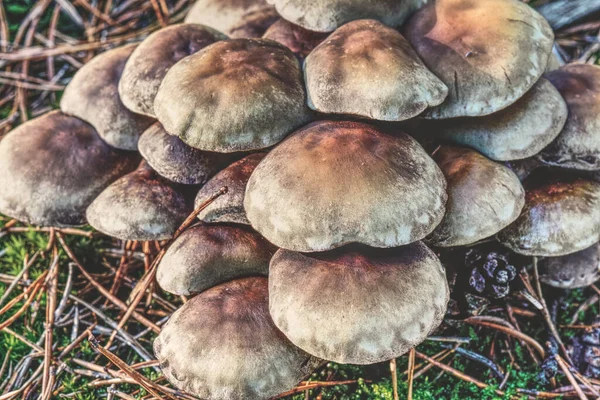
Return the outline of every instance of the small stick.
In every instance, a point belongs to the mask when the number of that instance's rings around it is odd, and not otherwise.
[[[408,372],[409,370],[408,377],[408,400],[412,400],[413,398],[413,385],[414,381],[415,359],[415,353],[416,351],[414,347],[410,350],[408,358]],[[398,400],[397,396],[394,400]],[[397,391],[396,389],[396,393],[397,395]]]
[[[536,340],[529,336],[512,328],[496,324],[481,320],[475,319],[472,317],[465,319],[464,321],[470,324],[484,326],[495,329],[504,333],[510,336],[523,340],[533,346],[543,359],[545,357],[545,352],[543,348]]]
[[[393,399],[395,400],[399,400],[398,393],[397,369],[397,365],[395,357],[394,359],[390,360],[390,369],[392,382],[393,390]]]
[[[581,400],[589,400],[577,382],[566,364],[559,355],[555,355],[554,357],[557,362],[565,375],[571,384]]]

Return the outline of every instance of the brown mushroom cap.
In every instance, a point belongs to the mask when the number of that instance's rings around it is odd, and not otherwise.
[[[266,278],[256,277],[231,281],[208,290],[193,298],[173,314],[154,343],[154,351],[168,380],[177,387],[205,400],[240,399],[254,400],[269,398],[292,388],[316,366],[317,360],[291,344],[273,323],[268,311],[268,284]]]
[[[566,256],[544,258],[539,261],[540,271],[540,280],[545,283],[551,286],[564,289],[573,289],[586,287],[596,282],[600,277],[600,243],[597,243],[586,249]]]
[[[187,230],[172,243],[159,264],[157,271],[157,280],[159,284],[165,291],[178,295],[189,295],[202,292],[223,282],[250,276],[267,276],[269,262],[276,248],[248,226],[237,225],[198,225]]]
[[[473,150],[464,148],[449,146],[443,146],[435,153],[434,158],[444,174],[448,184],[448,201],[446,205],[446,213],[442,221],[433,232],[428,241],[432,245],[441,247],[460,246],[471,244],[494,235],[514,221],[520,214],[525,202],[525,192],[517,176],[508,168],[490,160]]]
[[[374,20],[356,20],[348,23],[339,28],[309,54],[304,63],[304,67],[309,107],[322,113],[335,114],[351,114],[378,120],[399,121],[415,117],[429,107],[439,105],[447,96],[448,88],[425,67],[409,44],[400,33]]]
[[[134,112],[155,117],[154,108],[154,99],[161,83],[168,70],[181,59],[188,56],[217,41],[228,39],[225,35],[211,28],[205,26],[193,24],[176,24],[159,30],[148,36],[133,52],[126,63],[118,86],[119,94],[124,105],[129,109]]]
[[[232,29],[239,26],[244,17],[251,13],[268,9],[273,9],[273,7],[269,6],[265,0],[197,0],[188,13],[185,19],[185,23],[192,23],[206,25],[230,35]]]
[[[341,363],[366,364],[381,362],[400,356],[423,341],[442,321],[449,298],[449,291],[443,266],[433,252],[420,241],[404,247],[383,250],[356,245],[334,250],[330,252],[305,254],[279,249],[271,260],[269,279],[269,308],[275,324],[294,344],[317,357]]]
[[[139,162],[139,158],[135,153],[120,151],[108,146],[98,135],[92,126],[77,118],[66,115],[58,111],[54,111],[24,123],[2,138],[0,144],[0,212],[11,217],[34,225],[60,227],[81,225],[85,223],[85,209],[103,189],[120,176],[132,171]]]
[[[569,114],[566,124],[563,130],[553,143],[541,152],[539,159],[548,165],[587,170],[600,170],[600,67],[587,64],[569,64],[546,74],[547,79],[555,85],[564,98],[568,106]]]
[[[366,124],[342,121],[321,121],[301,129],[269,153],[253,172],[248,183],[244,203],[247,216],[253,227],[267,239],[279,247],[297,251],[325,251],[350,243],[357,242],[376,247],[394,247],[420,240],[429,234],[442,219],[447,196],[445,178],[435,163],[415,140],[401,132],[395,137],[389,136]]]
[[[276,41],[286,46],[301,60],[305,59],[308,54],[324,40],[329,35],[326,33],[310,31],[298,25],[296,25],[282,18],[281,18],[271,26],[264,34],[262,38]]]
[[[405,35],[423,61],[449,88],[449,95],[445,102],[426,113],[427,117],[437,119],[487,115],[503,109],[512,104],[525,94],[541,76],[546,68],[553,44],[554,35],[547,21],[531,7],[517,0],[438,0],[424,7],[413,16],[405,28]]]
[[[229,152],[252,150],[269,147],[277,143],[295,129],[303,125],[312,117],[307,105],[299,62],[290,50],[276,42],[260,39],[233,39],[218,42],[179,62],[169,70],[161,85],[155,100],[155,112],[168,133],[179,137],[190,146],[206,151]]]
[[[269,27],[281,18],[274,8],[269,7],[254,11],[245,14],[237,25],[230,29],[229,34],[232,38],[258,38],[262,37]]]
[[[110,236],[125,240],[163,240],[171,238],[179,226],[192,211],[191,206],[180,189],[172,183],[161,177],[146,164],[142,163],[136,171],[124,176],[105,189],[92,203],[88,208],[86,213],[89,224],[96,229]]]
[[[132,112],[126,108],[119,97],[118,88],[119,81],[127,60],[137,45],[133,44],[109,50],[97,56],[80,68],[66,88],[60,102],[60,107],[62,112],[79,118],[89,123],[95,128],[102,139],[112,146],[124,150],[137,150],[137,142],[143,131],[153,123],[152,119]]]
[[[197,208],[207,201],[218,191],[223,187],[228,187],[227,193],[217,198],[197,215],[201,221],[208,223],[227,223],[250,224],[246,216],[243,204],[248,181],[252,173],[260,161],[265,157],[266,153],[255,153],[244,158],[232,164],[218,173],[203,186],[199,191],[196,197],[195,204],[195,208]]]

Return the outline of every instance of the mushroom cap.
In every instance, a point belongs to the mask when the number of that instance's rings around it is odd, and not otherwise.
[[[282,18],[281,18],[276,22],[270,26],[264,34],[262,38],[273,40],[286,46],[301,60],[305,59],[308,54],[324,40],[328,35],[327,33],[311,31],[290,22]]]
[[[600,240],[600,183],[570,175],[554,172],[536,171],[527,178],[524,183],[526,191],[526,202],[520,217],[504,230],[498,234],[498,240],[515,252],[526,255],[547,257],[560,256],[576,252],[585,249]],[[540,172],[554,177],[544,176],[540,178]]]
[[[99,231],[116,238],[123,240],[138,240],[142,241],[157,240],[163,240],[171,238],[184,220],[192,211],[191,206],[180,189],[176,185],[161,177],[146,164],[142,163],[136,171],[124,176],[105,189],[92,203],[88,208],[86,213],[89,224]]]
[[[66,88],[60,102],[60,108],[63,113],[77,117],[89,123],[95,128],[102,139],[110,145],[119,149],[128,150],[137,150],[137,142],[142,132],[152,124],[153,120],[145,116],[133,113],[123,104],[119,96],[118,89],[119,81],[127,60],[137,46],[132,44],[112,49],[100,54],[95,57],[78,70]]]
[[[429,234],[442,219],[447,198],[445,180],[441,171],[418,143],[408,135],[398,132],[395,137],[384,134],[368,124],[343,121],[320,121],[312,124],[300,130],[270,152],[254,170],[248,183],[244,203],[247,216],[253,227],[272,243],[280,247],[297,251],[325,251],[353,242],[363,243],[375,247],[396,247],[422,239]]]
[[[155,100],[155,112],[168,133],[179,137],[190,146],[207,151],[230,152],[262,149],[276,144],[295,129],[305,124],[312,116],[306,104],[306,96],[299,62],[290,50],[275,41],[259,39],[233,39],[215,43],[180,61],[169,70],[161,85]]]
[[[231,281],[212,288],[191,299],[173,314],[154,343],[154,352],[167,379],[177,387],[205,400],[240,399],[256,400],[269,398],[292,388],[316,366],[316,360],[290,343],[274,325],[268,311],[268,283],[265,277],[255,277]]]
[[[262,37],[269,27],[281,18],[274,8],[269,7],[247,13],[242,18],[239,23],[230,30],[229,33],[232,38],[258,38]]]
[[[269,262],[276,248],[249,227],[240,225],[198,225],[187,230],[172,243],[159,264],[157,271],[157,280],[159,284],[165,291],[178,295],[189,295],[202,292],[223,282],[250,276],[268,276]]]
[[[168,70],[181,59],[188,56],[217,41],[228,39],[225,35],[209,27],[193,24],[176,24],[161,29],[148,36],[133,52],[126,63],[118,85],[119,94],[124,105],[133,112],[155,117],[154,108],[154,99],[161,83]]]
[[[367,1],[361,0],[266,0],[274,5],[281,16],[291,22],[313,31],[322,32],[331,32],[347,22],[359,19],[376,19],[391,27],[398,27],[406,20],[409,15],[426,3],[426,0],[371,0]]]
[[[448,88],[425,67],[404,37],[394,29],[390,28],[375,20],[356,20],[348,23],[339,28],[309,54],[304,63],[304,69],[309,107],[322,113],[337,114],[351,114],[378,120],[399,121],[415,117],[429,107],[439,105],[447,96]]]
[[[228,187],[227,193],[220,196],[216,199],[198,214],[198,218],[205,223],[236,223],[249,225],[250,223],[247,218],[243,203],[248,181],[252,173],[261,160],[265,157],[266,153],[255,153],[235,162],[218,173],[203,186],[199,191],[195,200],[195,208],[197,208],[213,196],[217,191],[223,187]]]
[[[318,357],[340,363],[369,364],[385,361],[400,356],[420,343],[439,326],[445,314],[449,297],[449,291],[444,268],[433,252],[421,242],[416,242],[404,247],[381,250],[358,245],[337,249],[331,252],[306,254],[281,249],[276,252],[270,263],[269,284],[269,308],[276,326],[298,347]]]
[[[509,168],[488,159],[474,150],[451,146],[442,146],[433,156],[444,174],[448,187],[448,200],[444,218],[431,235],[428,240],[430,244],[441,247],[460,246],[471,244],[496,234],[518,218],[525,203],[525,192],[518,178]]]
[[[565,100],[569,111],[569,115],[563,130],[553,143],[541,152],[539,159],[548,165],[585,170],[600,170],[600,67],[587,64],[569,64],[546,74],[547,79],[555,85]]]
[[[230,35],[232,29],[238,26],[246,15],[258,11],[266,9],[272,9],[273,7],[269,6],[265,0],[197,0],[192,7],[185,18],[185,22],[206,25]]]
[[[453,143],[474,148],[490,158],[499,161],[508,161],[528,158],[537,154],[552,142],[559,134],[563,128],[567,119],[568,112],[566,104],[559,92],[550,82],[545,79],[541,78],[530,91],[515,103],[505,109],[488,116],[472,118],[458,118],[450,120],[437,121],[433,125],[436,131],[436,135]]]
[[[566,256],[544,258],[539,261],[540,271],[540,280],[545,283],[551,286],[564,289],[573,289],[586,287],[596,282],[600,277],[600,243],[597,243],[586,249]]]
[[[142,134],[138,143],[139,151],[151,167],[160,175],[174,182],[189,185],[196,185],[205,183],[209,178],[231,161],[232,157],[226,154],[202,151],[188,146],[177,137],[169,135],[159,123],[155,123]]]
[[[24,123],[2,138],[0,144],[0,212],[11,217],[33,225],[60,227],[75,226],[85,224],[85,209],[103,189],[119,177],[133,170],[139,162],[139,157],[134,153],[117,150],[107,145],[99,136],[93,127],[80,119],[66,115],[58,111],[53,111]]]
[[[445,102],[425,113],[428,118],[440,119],[467,116],[479,116],[491,114],[505,108],[523,96],[541,76],[546,68],[553,44],[554,36],[551,28],[545,19],[528,5],[516,0],[437,0],[424,7],[413,16],[405,28],[405,35],[427,67],[449,87],[449,94]]]

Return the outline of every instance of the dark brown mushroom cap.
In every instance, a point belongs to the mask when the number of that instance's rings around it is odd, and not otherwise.
[[[545,283],[551,286],[564,289],[573,289],[586,287],[596,282],[600,277],[600,243],[597,243],[586,249],[569,255],[558,257],[551,257],[540,259],[539,263],[540,271],[540,280]]]
[[[246,15],[259,11],[273,9],[273,7],[268,5],[265,0],[197,0],[192,7],[185,18],[185,22],[206,25],[225,33],[230,34],[233,29],[239,26]]]
[[[99,231],[116,238],[124,240],[138,240],[143,241],[168,239],[172,237],[179,226],[192,211],[191,205],[186,199],[181,189],[169,181],[161,177],[146,164],[142,163],[136,171],[124,176],[105,189],[92,203],[88,208],[86,213],[89,224]]]
[[[305,124],[312,116],[306,104],[306,96],[299,62],[290,50],[275,41],[259,39],[234,39],[215,43],[182,60],[170,69],[162,83],[155,100],[155,112],[168,133],[179,137],[190,146],[207,151],[230,152],[262,149],[276,144],[295,129]]]
[[[586,170],[600,170],[600,67],[587,64],[569,64],[546,74],[547,79],[555,85],[564,98],[568,106],[569,114],[566,124],[562,132],[552,144],[542,151],[539,156],[540,160],[549,165]]]
[[[165,291],[178,295],[189,295],[202,292],[221,283],[240,278],[252,276],[268,276],[269,262],[276,248],[248,226],[236,225],[198,225],[187,230],[172,243],[159,264],[157,271],[157,280],[159,284]]]
[[[356,20],[348,23],[339,28],[309,54],[304,63],[304,69],[309,107],[322,113],[335,114],[350,114],[384,121],[402,121],[416,116],[429,107],[436,106],[443,102],[447,95],[449,89],[425,67],[404,37],[394,29],[390,28],[375,20]]]
[[[95,128],[102,139],[112,146],[124,150],[137,150],[137,142],[143,131],[153,123],[152,119],[132,112],[126,108],[119,97],[118,88],[119,81],[126,62],[137,45],[133,44],[109,50],[97,56],[80,68],[66,88],[60,102],[60,109],[66,114],[77,117],[89,123]]]
[[[481,116],[496,112],[512,104],[526,93],[545,71],[552,48],[554,36],[551,28],[544,18],[528,5],[516,0],[437,0],[424,7],[413,16],[405,28],[405,35],[423,61],[449,88],[449,95],[445,102],[426,113],[426,117],[438,119],[466,116]]]
[[[391,27],[398,27],[405,21],[407,17],[424,4],[427,0],[372,0],[368,1],[360,0],[266,0],[274,5],[281,16],[292,23],[313,31],[322,32],[331,32],[347,22],[360,19],[376,19]]]
[[[207,400],[237,399],[244,400],[266,399],[293,388],[302,378],[310,373],[318,361],[293,345],[274,325],[268,311],[268,284],[266,278],[256,277],[231,281],[208,290],[193,298],[173,314],[154,343],[154,352],[167,379],[175,386],[191,394]]]
[[[140,153],[152,168],[160,175],[176,183],[191,185],[203,184],[213,175],[233,159],[230,155],[203,151],[195,149],[187,145],[177,137],[169,135],[160,124],[156,123],[146,130],[140,138],[138,145]]]
[[[229,35],[233,38],[258,38],[262,37],[269,27],[281,18],[274,8],[269,7],[247,13],[243,17],[238,24],[229,30]]]
[[[209,27],[193,24],[176,24],[159,30],[148,36],[133,52],[125,65],[118,87],[121,100],[127,108],[134,112],[155,117],[154,108],[154,99],[161,83],[168,70],[181,59],[188,56],[217,41],[228,39],[225,35]]]
[[[199,191],[196,197],[195,204],[196,209],[208,200],[223,187],[228,187],[227,193],[219,197],[198,214],[198,218],[204,222],[209,223],[227,223],[250,224],[246,216],[243,204],[248,181],[252,173],[261,160],[265,157],[266,153],[254,153],[232,164],[218,173],[205,184]]]
[[[450,297],[444,268],[433,252],[420,241],[407,246],[390,249],[375,249],[364,246],[350,246],[329,252],[305,254],[279,249],[271,259],[269,279],[269,308],[275,324],[294,344],[317,357],[341,363],[360,364],[370,364],[385,361],[400,356],[423,341],[442,321]]]
[[[526,255],[548,257],[565,255],[585,249],[600,240],[600,183],[570,175],[553,172],[554,178],[540,177],[540,173],[529,175],[524,184],[526,191],[526,203],[520,217],[508,227],[498,234],[498,240],[515,252]]]
[[[567,119],[568,112],[566,104],[559,92],[550,82],[542,78],[533,87],[529,92],[515,103],[503,110],[488,116],[437,121],[433,124],[436,136],[458,144],[474,148],[493,160],[504,161],[523,159],[536,155],[552,142],[559,134],[563,128]]]
[[[253,227],[272,243],[280,247],[297,251],[324,251],[355,242],[377,247],[396,247],[419,240],[428,235],[442,219],[446,201],[446,183],[442,173],[434,162],[414,139],[399,131],[395,137],[384,134],[368,124],[343,121],[321,121],[301,129],[269,153],[255,169],[248,182],[244,204],[247,216]]]
[[[471,244],[494,235],[514,221],[520,214],[525,202],[525,192],[517,176],[508,168],[487,158],[473,150],[464,148],[449,146],[443,146],[434,154],[434,159],[438,164],[446,179],[448,187],[448,201],[446,205],[446,213],[442,221],[433,232],[428,241],[432,245],[441,247],[460,246]]]
[[[307,55],[325,39],[329,35],[326,33],[310,31],[300,26],[281,18],[276,22],[264,33],[263,38],[276,41],[286,46],[301,60],[305,59]]]
[[[120,176],[132,171],[139,162],[139,158],[135,153],[120,151],[108,146],[98,135],[92,126],[77,118],[66,115],[56,110],[22,124],[0,140],[0,213],[33,225],[60,227],[81,225],[85,223],[85,209],[103,189]]]

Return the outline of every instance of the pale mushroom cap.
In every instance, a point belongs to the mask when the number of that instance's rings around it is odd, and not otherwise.
[[[562,132],[550,146],[543,150],[539,157],[543,162],[549,165],[586,170],[600,170],[600,67],[587,64],[570,64],[548,73],[545,77],[557,87],[567,103],[569,114],[566,124]]]
[[[514,221],[520,214],[525,202],[525,192],[517,176],[508,168],[490,160],[473,150],[459,147],[443,146],[435,153],[434,158],[445,176],[448,187],[448,201],[446,205],[446,213],[441,223],[433,232],[428,241],[432,245],[441,247],[460,246],[471,244],[494,235]]]
[[[404,37],[394,29],[390,28],[375,20],[357,20],[346,24],[339,28],[309,54],[304,63],[304,69],[309,107],[322,113],[335,114],[350,114],[385,121],[401,121],[417,116],[429,107],[439,105],[447,96],[448,88],[425,67]]]
[[[136,171],[124,176],[105,189],[92,203],[88,208],[86,213],[89,224],[99,231],[116,238],[123,240],[139,240],[143,241],[168,239],[172,237],[179,226],[192,211],[191,206],[186,200],[180,188],[160,176],[144,163]]]
[[[188,56],[217,41],[227,39],[225,35],[209,27],[193,24],[176,24],[159,30],[148,36],[133,52],[125,65],[118,87],[121,99],[125,106],[132,111],[137,113],[155,117],[154,108],[154,99],[161,83],[168,70],[181,59]]]
[[[119,81],[127,60],[136,47],[135,43],[113,49],[100,54],[80,68],[66,88],[60,102],[60,107],[62,112],[79,118],[89,123],[95,128],[102,139],[112,146],[124,150],[137,150],[137,142],[142,132],[152,124],[153,120],[145,116],[134,113],[127,109],[120,99],[118,91]]]
[[[506,161],[524,159],[536,155],[552,142],[559,134],[563,128],[567,119],[568,112],[566,104],[559,92],[550,82],[542,78],[518,101],[505,109],[488,116],[437,121],[434,125],[436,130],[436,135],[451,142],[474,148],[493,160]]]
[[[275,41],[259,39],[233,39],[218,42],[179,62],[169,70],[161,85],[155,100],[155,112],[168,133],[179,137],[190,146],[206,151],[225,152],[245,151],[265,148],[276,144],[295,129],[305,124],[312,116],[306,104],[306,96],[299,62],[290,50]]]
[[[447,198],[445,178],[435,163],[415,140],[401,132],[394,137],[384,134],[368,124],[340,121],[322,121],[310,125],[297,132],[269,153],[255,169],[248,182],[244,204],[247,216],[253,227],[267,239],[279,247],[297,251],[325,251],[350,243],[357,242],[376,247],[394,247],[420,240],[429,234],[442,219]]]
[[[325,39],[329,35],[326,33],[310,31],[298,25],[296,25],[282,18],[281,18],[271,26],[264,34],[262,38],[276,41],[286,46],[301,60],[305,59],[307,55]]]
[[[236,279],[252,276],[268,276],[268,270],[269,262],[276,248],[249,227],[240,225],[198,225],[187,230],[172,243],[159,264],[157,271],[157,281],[163,290],[178,295],[189,295],[202,292],[221,283]]]
[[[425,4],[426,0],[372,0],[368,1],[360,0],[266,0],[274,5],[281,16],[291,22],[313,31],[324,32],[331,32],[347,22],[359,19],[376,19],[392,27],[398,27],[416,10]]]
[[[316,366],[316,360],[290,343],[274,325],[268,311],[268,284],[266,278],[257,277],[231,281],[208,290],[193,298],[173,314],[154,343],[154,352],[167,379],[178,388],[206,400],[246,400],[266,399],[291,389]]]
[[[264,0],[197,0],[192,7],[185,18],[185,22],[206,25],[225,33],[229,34],[232,29],[239,25],[246,14],[266,9],[273,8]]]
[[[466,116],[479,116],[491,114],[505,108],[523,96],[544,73],[552,49],[554,36],[551,28],[545,19],[528,5],[516,0],[438,0],[424,7],[413,16],[405,28],[405,35],[427,67],[449,87],[449,95],[445,102],[426,113],[426,117],[438,119]]]
[[[250,223],[247,218],[243,203],[248,181],[252,173],[260,161],[265,157],[266,153],[255,153],[235,162],[218,173],[203,186],[199,191],[196,197],[195,204],[195,208],[197,208],[207,201],[218,191],[223,187],[228,187],[227,193],[219,197],[198,214],[198,218],[202,221],[208,223],[236,223],[249,225]]]
[[[0,140],[0,213],[33,225],[60,227],[81,225],[85,223],[85,209],[103,189],[119,177],[133,170],[139,162],[139,157],[134,153],[117,150],[107,145],[98,135],[92,126],[77,118],[66,115],[56,110],[22,124]]]
[[[540,273],[540,280],[548,285],[564,289],[573,289],[586,287],[596,282],[600,277],[600,243],[597,243],[586,249],[566,256],[544,258],[539,261]]]
[[[360,364],[370,364],[389,360],[405,353],[420,343],[439,326],[444,316],[449,298],[449,291],[444,268],[433,252],[419,241],[404,247],[383,250],[359,246],[350,246],[325,253],[304,254],[282,249],[277,251],[271,261],[269,279],[269,308],[275,324],[294,344],[317,357],[341,363]]]
[[[265,8],[245,14],[237,25],[230,29],[229,34],[232,38],[258,38],[262,37],[269,27],[281,18],[274,8],[268,7],[270,8]]]

